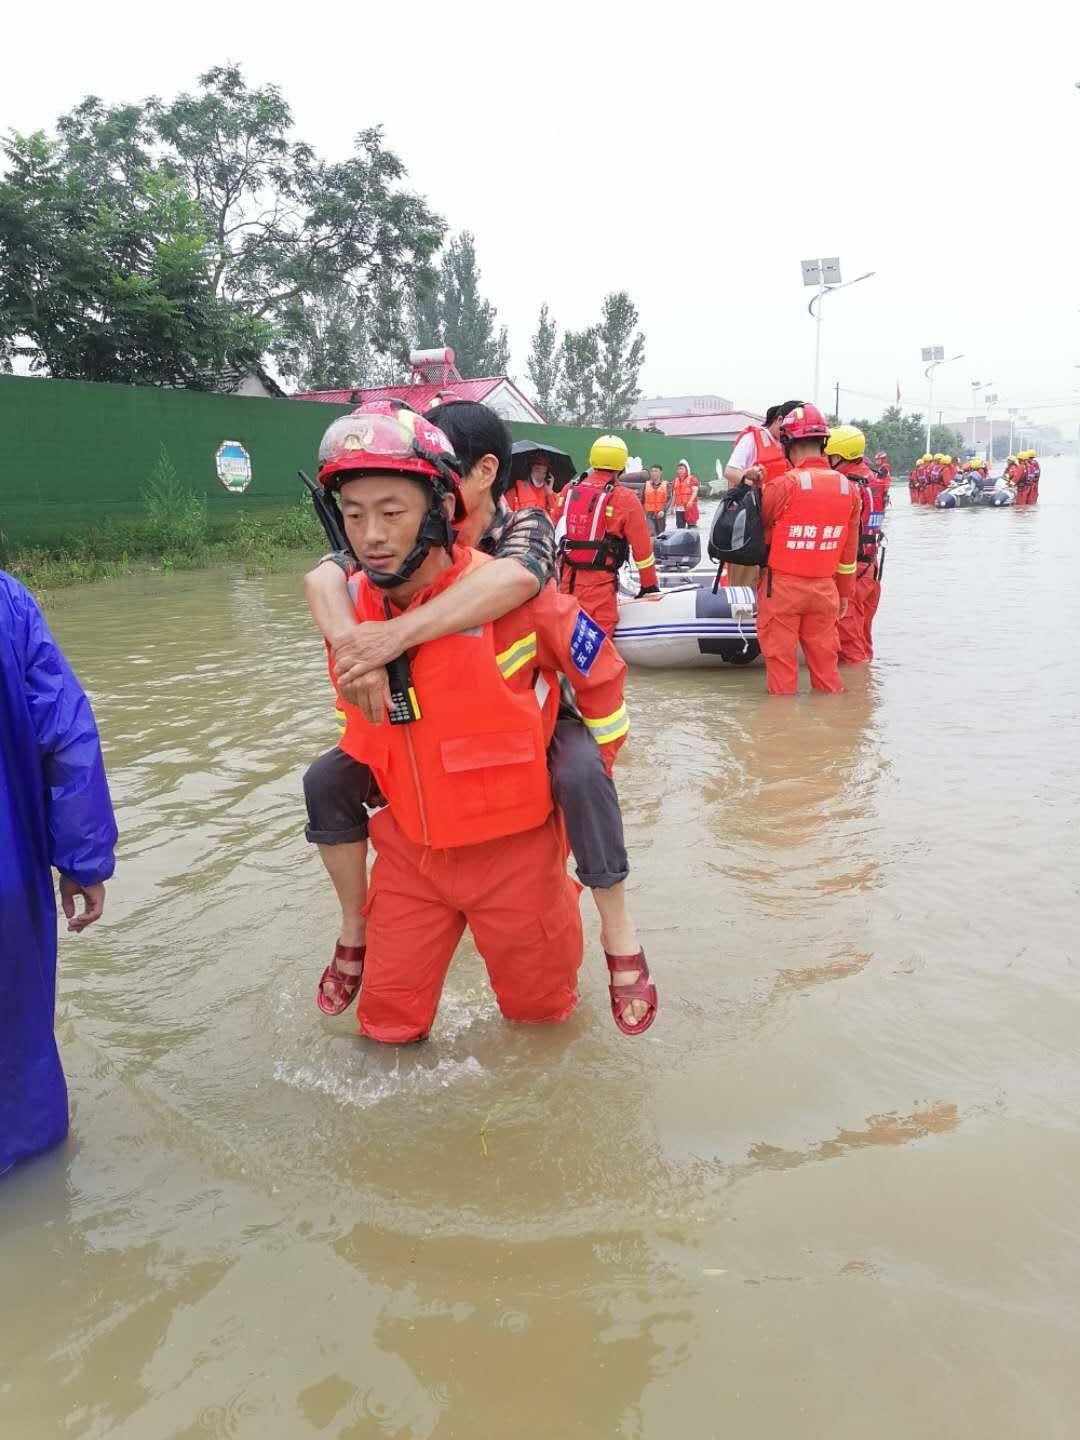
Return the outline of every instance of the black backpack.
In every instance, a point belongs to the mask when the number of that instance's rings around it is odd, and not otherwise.
[[[765,541],[760,511],[760,490],[744,481],[738,484],[721,498],[714,517],[708,544],[708,554],[715,562],[759,567],[765,564],[768,554],[768,547]]]

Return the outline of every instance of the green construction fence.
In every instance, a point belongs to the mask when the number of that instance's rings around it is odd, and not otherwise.
[[[291,400],[217,395],[183,391],[0,375],[0,548],[60,543],[92,527],[101,530],[112,521],[140,517],[142,489],[164,446],[181,481],[207,497],[211,525],[221,525],[245,510],[263,514],[295,503],[302,493],[296,470],[313,470],[319,439],[329,422],[352,407]],[[715,461],[727,459],[731,445],[669,438],[644,432],[621,430],[631,452],[646,464],[661,463],[670,478],[679,459],[686,458],[707,489],[715,474]],[[571,453],[579,470],[586,468],[589,446],[601,430],[515,423],[514,438],[538,439]],[[228,490],[218,477],[216,459],[220,446],[239,445],[250,459],[251,481],[243,492]]]

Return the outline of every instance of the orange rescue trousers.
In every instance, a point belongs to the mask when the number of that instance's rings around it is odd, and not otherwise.
[[[558,811],[536,829],[470,846],[440,851],[416,844],[404,835],[386,808],[371,819],[371,837],[377,852],[371,876],[364,976],[357,1012],[361,1033],[383,1043],[405,1043],[424,1037],[432,1027],[450,962],[467,924],[483,959],[501,1011],[508,1020],[524,1023],[555,1023],[569,1018],[577,1003],[576,977],[584,951],[578,900],[580,889],[566,874],[567,844]]]
[[[843,690],[838,668],[839,639],[838,626],[839,598],[834,577],[810,578],[765,569],[758,590],[757,637],[766,665],[767,690],[771,694],[796,694],[798,678],[798,648],[801,643],[814,690],[837,693]]]
[[[573,597],[590,618],[603,629],[608,638],[612,636],[618,622],[618,592],[615,577],[606,572],[580,571],[576,573],[572,592]]]
[[[866,663],[873,659],[872,624],[880,601],[881,585],[875,574],[876,567],[874,563],[861,562],[846,614],[838,620],[839,662],[851,664]]]

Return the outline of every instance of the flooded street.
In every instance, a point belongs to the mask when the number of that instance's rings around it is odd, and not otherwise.
[[[48,619],[96,703],[122,840],[104,921],[82,938],[61,937],[58,1028],[73,1101],[68,1145],[0,1182],[0,1274],[9,1303],[0,1371],[0,1436],[18,1437],[503,1440],[621,1437],[982,1440],[1076,1436],[1080,1399],[1080,947],[1078,941],[1080,682],[1080,476],[1073,460],[1048,461],[1038,509],[937,512],[909,507],[906,486],[895,486],[874,665],[845,672],[846,695],[767,699],[763,669],[630,674],[631,736],[616,768],[631,850],[633,901],[662,1000],[658,1022],[642,1041],[620,1037],[610,1017],[594,907],[585,896],[587,947],[578,1015],[553,1030],[514,1029],[501,1020],[471,943],[458,953],[430,1042],[396,1051],[358,1040],[351,1015],[326,1021],[312,999],[336,931],[333,894],[303,833],[302,770],[336,739],[332,697],[298,575],[176,574],[111,583],[54,597]]]

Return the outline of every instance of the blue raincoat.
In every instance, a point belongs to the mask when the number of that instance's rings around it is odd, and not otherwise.
[[[67,1090],[54,1036],[57,927],[51,866],[81,885],[100,883],[113,875],[116,829],[95,721],[87,698],[50,632],[39,608],[24,586],[0,570],[0,1175],[16,1162],[58,1143],[68,1131]]]

